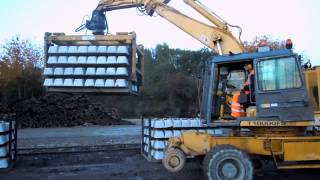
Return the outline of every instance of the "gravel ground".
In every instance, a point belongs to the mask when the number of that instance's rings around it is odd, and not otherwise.
[[[3,180],[58,180],[110,180],[126,179],[133,180],[151,179],[160,180],[175,180],[179,179],[190,180],[198,180],[204,179],[201,168],[200,162],[196,160],[190,160],[182,171],[176,174],[167,172],[162,166],[161,163],[148,163],[140,154],[140,150],[136,149],[131,150],[118,150],[98,152],[74,153],[44,154],[20,156],[15,168],[8,172],[0,172],[0,179]],[[320,179],[320,172],[317,170],[293,170],[289,171],[270,171],[256,174],[255,179],[260,180],[281,180],[285,179],[296,180],[306,179],[311,180],[316,180]]]

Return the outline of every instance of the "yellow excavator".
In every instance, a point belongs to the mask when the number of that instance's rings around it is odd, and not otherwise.
[[[86,27],[96,35],[103,35],[108,27],[105,12],[129,8],[137,8],[150,16],[156,13],[196,39],[218,54],[212,59],[207,62],[203,71],[202,82],[202,98],[199,118],[203,121],[203,126],[212,128],[223,129],[226,133],[215,135],[194,131],[185,132],[179,137],[171,137],[165,151],[163,162],[164,167],[173,173],[182,169],[186,162],[186,157],[195,156],[204,157],[203,164],[205,175],[208,179],[242,179],[249,180],[253,178],[254,171],[262,162],[271,161],[277,169],[287,169],[320,168],[320,138],[318,128],[318,124],[320,108],[319,103],[320,68],[302,68],[300,55],[293,53],[291,40],[287,41],[286,49],[272,50],[263,42],[257,52],[247,53],[240,39],[235,37],[230,30],[233,26],[223,20],[198,0],[185,0],[183,1],[213,24],[209,25],[187,16],[167,4],[171,0],[101,0],[92,14],[92,18],[85,23],[79,30]]]

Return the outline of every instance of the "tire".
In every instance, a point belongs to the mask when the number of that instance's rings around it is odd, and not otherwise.
[[[208,180],[253,180],[253,168],[252,163],[248,155],[240,150],[230,145],[219,145],[211,150],[205,157],[203,166],[204,170],[205,176]]]
[[[174,149],[170,149],[165,152],[164,157],[162,161],[163,166],[169,171],[172,172],[178,172],[183,169],[184,165],[185,167],[186,159],[185,154],[179,149],[175,148]]]

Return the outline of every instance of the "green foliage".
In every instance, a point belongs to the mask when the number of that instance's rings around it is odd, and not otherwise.
[[[130,116],[135,117],[143,116],[148,117],[166,117],[170,116],[175,117],[187,117],[194,116],[199,109],[198,98],[198,78],[199,64],[203,61],[208,60],[212,55],[210,51],[206,49],[203,49],[199,51],[195,51],[176,49],[172,49],[166,44],[156,45],[156,48],[151,50],[147,48],[144,52],[145,62],[145,73],[144,75],[145,79],[141,94],[139,97],[110,97],[104,100],[107,102],[117,102],[108,105],[108,107],[116,106],[123,114],[123,116],[130,117]]]
[[[3,105],[8,105],[15,103],[19,99],[25,99],[36,96],[42,96],[42,69],[38,67],[43,63],[43,57],[40,49],[35,47],[30,41],[26,40],[21,40],[19,36],[15,36],[9,41],[7,41],[1,49],[0,60],[0,100]]]

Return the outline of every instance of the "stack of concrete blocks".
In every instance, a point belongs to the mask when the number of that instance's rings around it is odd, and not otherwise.
[[[47,66],[44,71],[45,79],[44,86],[51,87],[90,87],[101,88],[124,87],[128,87],[129,65],[129,58],[130,54],[128,46],[56,46],[50,46],[48,51],[49,55],[47,62]],[[133,86],[133,90],[137,91],[138,87]]]
[[[220,130],[207,129],[207,128],[202,126],[202,120],[198,118],[163,118],[159,119],[149,119],[145,120],[143,126],[144,126],[143,131],[143,152],[153,159],[158,160],[162,160],[164,156],[164,150],[168,143],[168,139],[171,137],[180,137],[184,132],[189,131],[195,131],[203,133],[207,133],[212,135],[217,134],[221,134]]]
[[[0,133],[4,133],[8,131],[9,129],[9,124],[8,122],[0,121]],[[0,169],[4,169],[8,168],[9,164],[9,158],[0,158]],[[9,148],[9,146],[8,144],[5,146],[1,146],[0,149],[0,157],[2,157],[7,156]],[[9,134],[4,134],[6,135],[0,135],[0,145],[4,145],[4,144],[8,143],[9,140]]]

